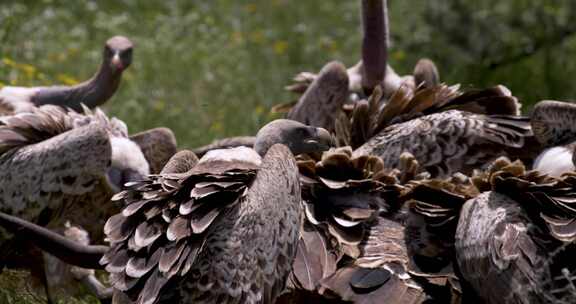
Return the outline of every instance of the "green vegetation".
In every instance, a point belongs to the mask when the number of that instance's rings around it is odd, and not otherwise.
[[[135,62],[126,74],[119,93],[105,106],[108,111],[126,121],[132,132],[161,125],[173,128],[181,145],[190,147],[208,142],[217,137],[250,134],[271,117],[268,110],[275,103],[288,101],[293,97],[282,89],[296,72],[307,70],[316,71],[327,61],[336,59],[352,66],[359,57],[359,1],[320,1],[296,3],[287,0],[219,1],[65,1],[61,0],[27,1],[4,0],[0,7],[0,83],[6,85],[34,85],[71,83],[88,78],[99,63],[103,42],[114,34],[128,35],[136,44]],[[576,48],[573,36],[576,26],[570,23],[576,13],[576,4],[569,0],[541,0],[541,6],[529,1],[435,1],[411,0],[391,3],[392,48],[390,62],[400,73],[409,73],[418,58],[425,56],[437,61],[444,80],[450,83],[479,86],[504,83],[525,102],[531,103],[544,98],[568,99],[576,94],[570,75],[576,74],[576,62],[570,58]]]
[[[289,101],[294,97],[282,89],[299,71],[318,71],[328,60],[339,60],[349,66],[358,62],[360,51],[359,1],[220,0],[206,1],[177,0],[169,1],[114,0],[94,1],[40,0],[36,1],[2,0],[0,7],[0,85],[33,85],[72,84],[90,77],[100,62],[103,43],[109,37],[119,34],[129,37],[136,45],[133,64],[125,74],[120,90],[105,107],[110,113],[124,120],[132,132],[159,126],[169,127],[175,132],[181,147],[193,147],[223,136],[252,134],[266,121],[272,119],[268,109],[274,104]],[[449,83],[462,83],[464,87],[482,87],[503,83],[527,105],[542,99],[569,99],[576,95],[571,75],[576,75],[576,22],[576,0],[504,1],[490,0],[390,1],[392,41],[390,63],[400,73],[409,73],[419,57],[429,57],[437,63],[443,80]],[[3,288],[13,280],[18,281],[18,272],[0,276],[0,303],[37,303],[36,296],[16,296],[9,291],[17,287]]]

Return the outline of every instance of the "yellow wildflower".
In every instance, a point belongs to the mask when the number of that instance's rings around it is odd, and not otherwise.
[[[9,58],[5,57],[2,59],[2,63],[8,66],[14,66],[15,64],[15,62]]]
[[[255,13],[257,8],[256,4],[252,3],[245,5],[245,10],[249,13]]]
[[[287,42],[283,40],[278,40],[280,41],[276,41],[273,46],[274,52],[279,55],[285,54],[288,44]]]

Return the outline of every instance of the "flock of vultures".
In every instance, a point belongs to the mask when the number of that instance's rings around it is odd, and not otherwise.
[[[576,175],[575,171],[576,105],[557,101],[540,101],[527,117],[520,114],[521,104],[505,86],[465,90],[442,83],[435,64],[426,58],[417,62],[412,75],[398,76],[387,62],[388,26],[386,0],[362,0],[362,57],[359,63],[348,69],[339,62],[328,62],[317,74],[302,72],[287,89],[299,94],[298,101],[273,108],[286,116],[263,125],[255,136],[220,139],[196,150],[178,150],[173,132],[166,128],[157,128],[130,135],[121,119],[108,117],[99,107],[118,91],[122,72],[131,65],[133,46],[129,39],[117,35],[106,42],[101,66],[93,78],[76,86],[29,87],[4,87],[0,92],[0,269],[27,269],[38,284],[37,291],[53,301],[55,295],[85,286],[103,302],[151,304],[164,303],[576,303]]]

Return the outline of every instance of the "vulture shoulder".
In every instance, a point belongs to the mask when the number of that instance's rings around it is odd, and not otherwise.
[[[324,128],[330,131],[334,131],[334,122],[343,105],[348,99],[349,92],[348,87],[349,78],[346,72],[346,68],[339,62],[330,62],[323,67],[318,76],[306,90],[294,107],[287,113],[286,118],[298,121],[311,126]]]
[[[207,152],[211,150],[220,149],[231,148],[241,146],[249,147],[253,147],[257,137],[251,136],[238,136],[236,137],[232,137],[215,140],[211,143],[200,147],[194,148],[192,151],[200,157],[207,153]]]
[[[537,103],[532,112],[531,121],[532,127],[535,137],[546,149],[538,156],[534,162],[533,168],[543,173],[558,177],[565,173],[575,171],[574,159],[575,159],[574,149],[576,146],[576,131],[574,124],[576,113],[576,105],[568,102],[545,100]]]
[[[576,107],[573,103],[548,100],[537,102],[533,110],[531,117],[531,122],[535,137],[543,144],[548,147],[570,144],[576,140],[576,127],[574,123],[574,119],[576,116]]]
[[[13,115],[11,114],[22,112],[28,112],[36,106],[31,102],[32,98],[41,88],[35,88],[17,87],[7,86],[0,89],[0,116]]]

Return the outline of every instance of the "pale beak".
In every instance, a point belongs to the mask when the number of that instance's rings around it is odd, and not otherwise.
[[[115,52],[113,56],[111,61],[112,65],[117,69],[115,70],[121,71],[125,68],[124,67],[120,58],[120,56],[118,52]]]

